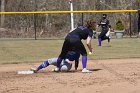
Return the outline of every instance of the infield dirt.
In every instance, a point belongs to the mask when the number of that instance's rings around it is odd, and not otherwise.
[[[37,73],[29,75],[21,75],[17,74],[17,71],[22,70],[27,70],[31,68],[33,63],[12,64],[1,64],[0,67],[0,93],[140,93],[140,59],[111,59],[109,60],[92,60],[88,61],[88,65],[86,66],[93,72],[91,73],[81,73],[81,62],[79,65],[78,71],[74,71],[74,69],[73,69],[69,72],[66,73],[62,72],[57,73],[50,71],[55,67],[51,66],[50,66],[44,69]],[[40,63],[34,63],[37,67]]]

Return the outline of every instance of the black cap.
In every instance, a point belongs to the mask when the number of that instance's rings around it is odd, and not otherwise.
[[[103,14],[103,17],[107,17],[107,14]]]

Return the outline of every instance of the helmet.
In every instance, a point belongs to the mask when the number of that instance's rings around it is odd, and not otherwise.
[[[65,72],[69,71],[72,67],[72,64],[68,63],[69,62],[65,62],[60,66],[60,70]]]

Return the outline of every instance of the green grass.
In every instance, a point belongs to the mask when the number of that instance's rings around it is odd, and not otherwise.
[[[126,39],[114,39],[112,40],[110,45],[112,46],[110,47],[105,47],[105,45],[107,45],[107,43],[106,43],[107,41],[104,41],[103,44],[104,46],[100,47],[95,47],[95,54],[94,58],[97,59],[109,59],[118,58],[116,59],[125,58],[140,58],[140,39],[128,38]]]
[[[4,39],[0,40],[0,63],[13,63],[30,62],[40,62],[48,58],[57,57],[59,54],[60,53],[63,42],[63,40],[25,40],[2,40]],[[111,47],[108,47],[107,45],[107,41],[103,41],[103,45],[102,47],[98,47],[97,44],[97,39],[94,39],[92,43],[94,50],[94,56],[88,56],[89,59],[97,60],[100,59],[108,59],[133,58],[140,58],[140,39],[136,38],[127,38],[123,39],[112,39],[111,42]],[[84,40],[83,42],[85,42]]]

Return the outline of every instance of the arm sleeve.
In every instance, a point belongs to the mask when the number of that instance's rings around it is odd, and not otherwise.
[[[109,25],[109,21],[108,19],[106,24]]]

